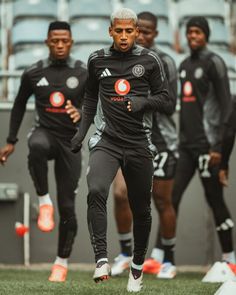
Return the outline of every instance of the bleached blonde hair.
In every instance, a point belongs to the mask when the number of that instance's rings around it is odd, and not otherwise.
[[[132,10],[128,8],[121,8],[117,10],[112,13],[111,16],[110,21],[111,19],[111,25],[115,24],[114,23],[114,20],[117,19],[132,19],[134,21],[135,25],[137,24],[137,20],[138,20],[136,13]]]

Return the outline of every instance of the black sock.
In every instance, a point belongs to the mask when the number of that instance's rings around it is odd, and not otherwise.
[[[162,242],[164,253],[164,258],[163,262],[165,263],[166,262],[172,262],[170,263],[175,264],[174,259],[174,251],[176,239],[174,238],[170,239],[166,239],[162,238]]]
[[[132,238],[128,238],[128,239],[121,240],[121,239],[119,240],[121,248],[121,253],[126,256],[132,256]]]
[[[219,237],[220,242],[223,254],[224,253],[228,253],[233,251],[232,233],[232,229],[227,229],[229,230],[221,230],[217,232]]]

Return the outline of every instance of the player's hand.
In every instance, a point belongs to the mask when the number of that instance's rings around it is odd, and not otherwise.
[[[71,141],[71,151],[75,153],[79,152],[80,151],[82,147],[82,143],[79,137],[79,128],[78,130],[74,136]]]
[[[210,159],[209,164],[210,166],[219,165],[221,161],[221,153],[216,152],[212,152],[212,151],[208,154],[210,155]]]
[[[80,120],[81,116],[78,110],[75,106],[73,106],[70,100],[67,100],[65,108],[67,110],[67,114],[69,115],[73,122],[73,123],[77,123]]]
[[[224,186],[228,186],[228,170],[220,169],[219,174],[219,179],[220,183]]]
[[[3,166],[5,164],[8,158],[14,151],[14,149],[15,149],[13,144],[8,144],[10,143],[6,144],[3,148],[0,149],[0,162]]]
[[[144,98],[140,97],[134,97],[136,98],[130,97],[132,98],[128,98],[125,102],[128,113],[129,112],[135,113],[140,111],[143,110],[146,104],[146,100]]]

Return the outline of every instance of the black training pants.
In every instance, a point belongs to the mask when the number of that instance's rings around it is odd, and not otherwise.
[[[81,153],[74,154],[70,149],[70,142],[59,138],[55,136],[47,130],[41,127],[33,130],[29,137],[28,142],[29,149],[28,162],[29,170],[38,196],[42,196],[48,193],[48,161],[53,159],[55,164],[54,167],[57,191],[57,199],[60,218],[59,233],[58,256],[62,258],[68,258],[71,252],[73,242],[77,231],[77,225],[75,209],[75,197],[81,170]]]
[[[106,240],[107,222],[107,217],[106,204],[109,192],[110,186],[120,166],[126,182],[128,192],[128,197],[133,216],[134,250],[134,256],[133,260],[135,264],[143,264],[148,245],[148,241],[151,227],[151,207],[150,209],[153,169],[152,155],[149,150],[145,148],[130,149],[118,147],[105,140],[101,140],[93,149],[90,155],[87,179],[88,185],[88,224],[91,240],[95,255],[95,260],[107,257],[107,244]]]
[[[223,188],[219,180],[219,166],[209,166],[209,155],[207,150],[197,150],[180,148],[179,153],[179,159],[178,159],[174,185],[173,192],[173,205],[177,214],[183,194],[195,173],[197,169],[204,189],[206,199],[208,204],[212,210],[222,250],[225,253],[233,251],[232,238],[232,221],[228,210],[225,203],[223,196]]]

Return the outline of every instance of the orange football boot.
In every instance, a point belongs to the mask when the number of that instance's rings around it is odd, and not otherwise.
[[[52,268],[51,274],[48,280],[52,282],[65,282],[67,276],[68,268],[65,267],[58,264],[54,264]]]
[[[158,271],[159,273],[161,267],[161,263],[152,258],[148,258],[150,259],[146,259],[143,266],[143,273],[152,274],[158,274]]]
[[[54,223],[54,209],[52,205],[50,205],[46,204],[48,205],[43,205],[39,207],[39,215],[37,224],[39,229],[44,232],[49,232],[53,230],[55,224]]]

